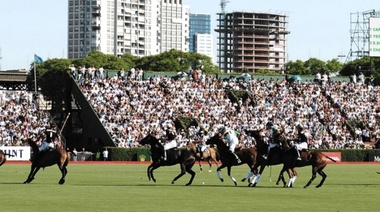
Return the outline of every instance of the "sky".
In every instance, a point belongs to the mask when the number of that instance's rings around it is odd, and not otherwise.
[[[294,61],[299,59],[304,61],[312,57],[327,61],[349,53],[351,44],[350,37],[351,16],[356,19],[357,12],[361,17],[362,13],[371,10],[380,10],[379,0],[320,0],[316,1],[306,0],[229,0],[226,6],[226,12],[238,11],[264,13],[276,13],[288,15],[288,29],[290,33],[288,37],[288,59]],[[44,60],[55,58],[67,58],[67,28],[68,0],[0,0],[0,70],[29,69],[35,54]],[[190,13],[197,13],[210,14],[212,29],[216,28],[217,13],[221,12],[220,0],[183,0],[183,4],[190,5]],[[212,30],[215,42],[214,47],[216,51],[216,32]]]

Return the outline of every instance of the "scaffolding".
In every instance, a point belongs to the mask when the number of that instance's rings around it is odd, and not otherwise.
[[[350,39],[351,43],[350,46],[350,50],[346,58],[346,62],[362,58],[362,57],[369,56],[369,18],[380,17],[380,11],[373,10],[369,10],[361,13],[357,12],[355,13],[351,13],[350,20]]]
[[[280,14],[259,13],[251,12],[233,12],[231,13],[218,13],[218,23],[216,31],[218,33],[217,40],[217,60],[220,70],[225,73],[240,72],[255,72],[259,70],[266,70],[278,72],[282,71],[287,60],[287,36],[290,32],[287,30],[288,16]]]

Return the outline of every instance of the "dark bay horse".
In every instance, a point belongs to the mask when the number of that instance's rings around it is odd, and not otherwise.
[[[44,151],[39,153],[38,147],[36,143],[31,139],[30,138],[26,140],[32,149],[33,153],[33,154],[37,154],[33,160],[31,166],[31,170],[26,181],[23,183],[31,183],[34,179],[35,176],[40,169],[41,168],[43,168],[57,164],[60,171],[61,171],[62,175],[60,181],[59,179],[59,184],[64,184],[65,182],[65,177],[68,172],[67,169],[70,159],[70,154],[64,149],[60,147],[57,147],[56,149]]]
[[[139,141],[139,144],[144,145],[150,145],[152,158],[152,162],[147,169],[148,179],[156,182],[156,179],[154,178],[153,171],[158,168],[162,166],[170,166],[174,165],[179,164],[181,169],[181,173],[173,179],[171,183],[174,184],[176,180],[183,176],[187,171],[191,176],[190,181],[185,185],[187,186],[191,185],[194,178],[196,174],[192,169],[195,162],[195,156],[191,150],[185,149],[171,149],[167,150],[167,160],[163,160],[162,157],[164,150],[163,146],[156,137],[149,133],[146,137]]]
[[[222,163],[217,169],[217,174],[219,179],[223,182],[224,180],[221,175],[221,169],[227,167],[227,174],[234,183],[236,187],[237,183],[235,179],[231,174],[231,167],[234,166],[245,164],[247,164],[250,169],[250,171],[247,175],[242,181],[244,181],[244,179],[247,179],[253,175],[253,168],[256,161],[257,152],[255,148],[242,148],[239,150],[235,151],[235,154],[240,158],[241,162],[242,163],[236,164],[236,158],[229,152],[229,148],[220,137],[219,134],[217,134],[207,140],[206,144],[212,145],[216,145],[218,151],[220,156],[220,159]]]
[[[270,154],[267,160],[260,158],[255,168],[260,166],[259,174],[261,175],[265,168],[265,166],[283,164],[283,168],[280,172],[278,179],[276,183],[277,185],[281,179],[285,187],[292,187],[297,177],[297,173],[294,167],[299,167],[312,166],[312,177],[304,187],[307,188],[313,181],[316,177],[317,172],[322,178],[322,179],[316,187],[318,188],[322,186],[327,176],[323,170],[327,165],[328,160],[335,162],[337,161],[332,158],[327,156],[319,151],[315,150],[311,151],[304,151],[300,153],[301,160],[296,160],[297,156],[297,150],[289,145],[286,135],[283,132],[276,136],[277,142],[281,143],[281,147],[282,148],[278,147],[271,149]],[[286,170],[289,175],[289,181],[287,185],[286,183],[283,174]],[[257,141],[259,145],[265,145],[263,140],[258,137]],[[254,187],[258,182],[258,180],[254,180]],[[253,135],[255,139],[257,135]]]
[[[187,148],[192,151],[195,156],[196,156],[196,161],[197,159],[200,169],[201,173],[202,172],[202,168],[201,161],[207,161],[209,165],[209,171],[207,172],[211,172],[212,170],[212,163],[213,161],[218,168],[219,166],[217,161],[219,160],[219,154],[216,150],[216,149],[210,147],[206,147],[206,150],[208,151],[202,153],[203,159],[201,158],[200,154],[199,149],[195,143],[190,141],[190,142],[187,143]]]

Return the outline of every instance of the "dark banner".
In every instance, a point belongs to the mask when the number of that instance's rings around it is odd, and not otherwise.
[[[380,162],[380,153],[378,152],[371,152],[369,153],[368,154],[368,161],[371,162]]]

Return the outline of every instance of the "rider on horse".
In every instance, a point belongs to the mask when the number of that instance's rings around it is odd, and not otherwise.
[[[32,158],[29,160],[33,162],[33,161],[37,156],[40,153],[50,149],[54,149],[55,147],[55,143],[59,137],[59,135],[56,130],[55,127],[49,124],[48,124],[42,136],[43,141],[41,145],[38,149],[38,152],[34,153]]]
[[[219,128],[219,133],[221,136],[221,138],[225,138],[225,140],[229,147],[229,151],[236,159],[237,164],[241,163],[241,162],[240,158],[236,155],[234,151],[236,146],[239,142],[237,137],[234,131],[223,126],[224,127]]]
[[[172,129],[168,129],[167,131],[166,129],[166,134],[167,140],[164,145],[164,149],[163,160],[166,161],[167,159],[167,150],[178,147],[177,146],[177,142],[176,140],[177,136],[176,131]]]
[[[270,151],[271,149],[279,146],[279,143],[278,143],[276,138],[279,134],[278,127],[277,125],[273,125],[272,122],[268,122],[267,125],[266,124],[268,130],[269,130],[265,138],[268,142],[268,150],[266,155],[263,155],[264,160],[265,159],[268,159],[270,155]]]
[[[195,142],[197,145],[197,150],[200,154],[201,161],[202,159],[203,161],[203,151],[204,153],[207,149],[206,140],[207,142],[208,136],[206,134],[205,130],[201,129],[198,134],[198,137]]]
[[[298,138],[295,139],[295,143],[294,145],[297,151],[297,160],[301,160],[300,151],[307,151],[308,149],[308,144],[307,142],[309,135],[306,129],[300,124],[296,126],[296,127],[298,134]]]

